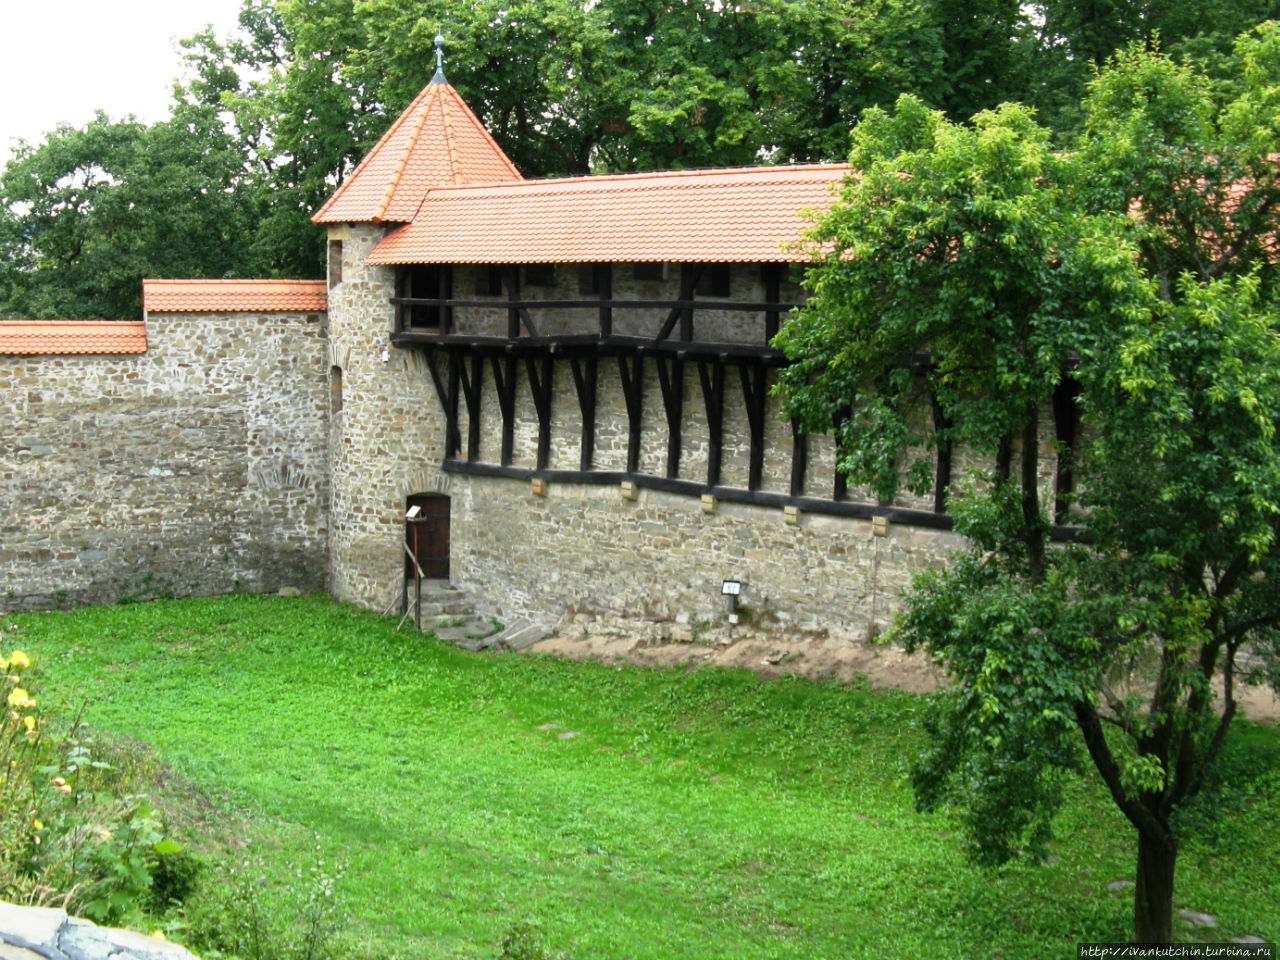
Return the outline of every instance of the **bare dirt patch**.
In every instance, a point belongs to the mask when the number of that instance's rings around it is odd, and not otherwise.
[[[767,676],[796,674],[812,679],[849,683],[862,675],[873,687],[897,689],[919,694],[931,692],[944,684],[946,675],[921,654],[909,654],[897,646],[821,638],[741,639],[709,642],[663,642],[619,636],[584,636],[570,632],[549,637],[527,648],[531,651],[608,662],[658,666],[702,665],[749,669]],[[1241,714],[1256,721],[1280,723],[1280,698],[1268,687],[1237,684],[1235,694]]]

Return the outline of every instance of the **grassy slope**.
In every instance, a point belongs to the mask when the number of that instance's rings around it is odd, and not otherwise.
[[[324,855],[350,864],[344,887],[351,910],[346,951],[380,957],[485,957],[512,921],[534,918],[553,947],[571,957],[662,958],[1044,957],[1073,955],[1076,940],[1126,938],[1130,893],[1106,891],[1107,881],[1132,877],[1130,832],[1093,785],[1081,785],[1061,820],[1058,862],[988,874],[966,866],[952,822],[914,813],[905,774],[919,702],[911,696],[710,670],[666,671],[511,656],[477,655],[394,632],[392,622],[316,597],[297,600],[229,596],[20,617],[22,642],[45,666],[45,686],[89,697],[89,722],[151,743],[184,777],[234,804],[282,878],[318,842]],[[1239,819],[1243,839],[1211,857],[1190,850],[1180,861],[1176,904],[1218,914],[1217,938],[1249,933],[1280,939],[1280,879],[1262,864],[1280,863],[1280,798],[1272,794]]]

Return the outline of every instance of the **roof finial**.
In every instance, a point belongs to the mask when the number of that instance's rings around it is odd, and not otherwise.
[[[443,48],[445,39],[442,33],[438,33],[434,39],[435,50],[437,62],[437,74],[443,77]]]

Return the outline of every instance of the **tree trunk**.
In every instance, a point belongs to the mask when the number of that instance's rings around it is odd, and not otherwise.
[[[1142,944],[1158,943],[1166,944],[1172,941],[1172,901],[1177,848],[1172,838],[1153,839],[1140,832],[1138,838],[1136,882],[1134,898],[1134,942]]]

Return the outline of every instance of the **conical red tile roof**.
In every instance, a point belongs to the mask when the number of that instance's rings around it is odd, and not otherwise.
[[[428,190],[437,186],[519,181],[523,177],[452,86],[439,71],[346,180],[312,218],[315,223],[354,222],[411,222]]]

